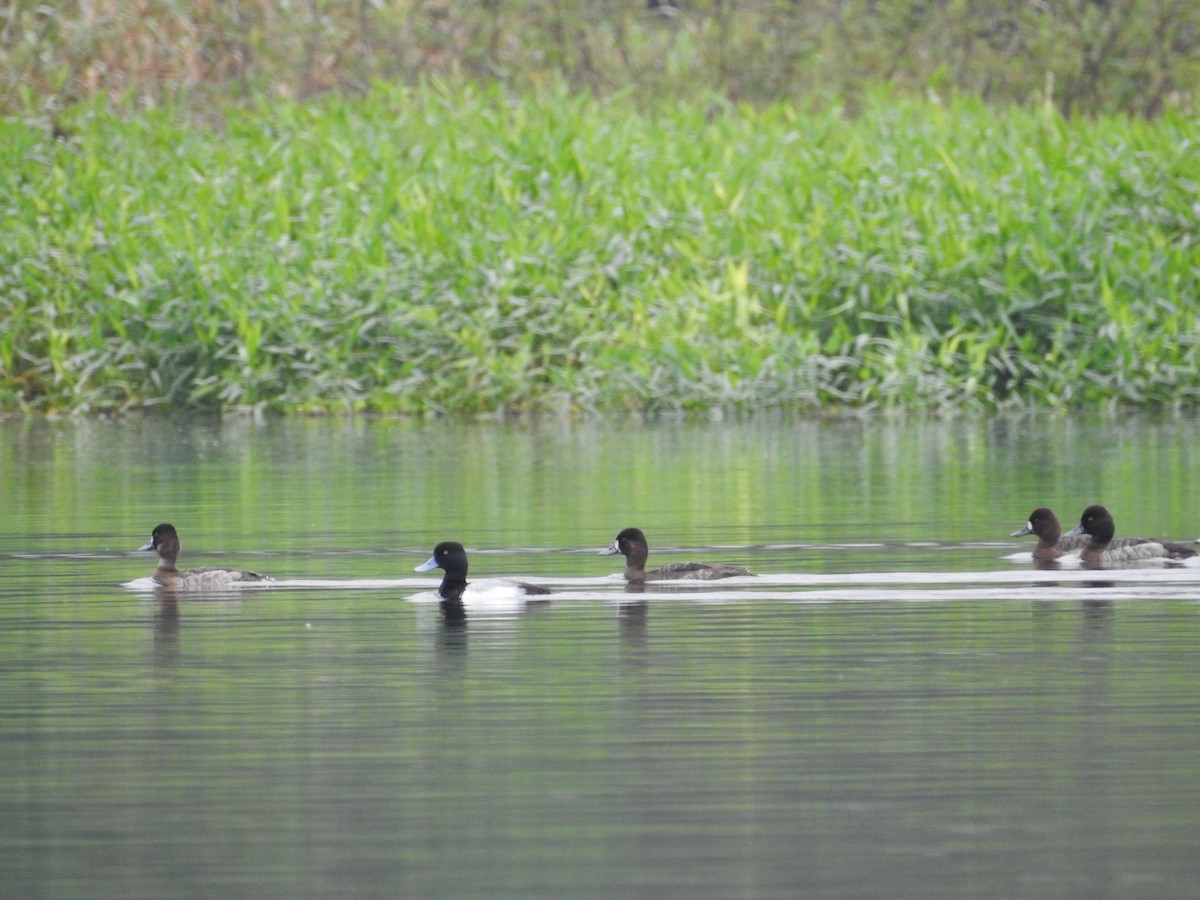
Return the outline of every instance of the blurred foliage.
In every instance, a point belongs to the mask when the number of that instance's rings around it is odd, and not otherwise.
[[[881,80],[903,90],[969,94],[996,103],[1051,103],[1064,114],[1114,112],[1156,116],[1166,110],[1195,111],[1200,80],[1200,5],[1193,0],[762,0],[483,0],[472,5],[441,0],[282,0],[227,3],[220,0],[9,0],[0,7],[0,112],[59,108],[95,95],[143,105],[186,100],[201,109],[220,97],[306,97],[323,91],[365,92],[376,79],[412,83],[434,77],[498,82],[520,91],[561,83],[601,94],[623,92],[643,105],[705,95],[752,103],[834,97],[850,109]]]

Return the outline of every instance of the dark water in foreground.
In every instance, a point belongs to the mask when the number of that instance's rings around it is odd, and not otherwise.
[[[1042,571],[1009,556],[1030,546],[1006,536],[1043,502],[1072,520],[1085,503],[1106,502],[1122,532],[1196,537],[1197,427],[1191,423],[1033,421],[991,423],[506,426],[312,422],[177,427],[162,423],[0,425],[0,685],[0,894],[7,897],[381,896],[978,897],[1197,897],[1200,885],[1200,567],[1112,572]],[[410,572],[445,537],[465,542],[477,577],[519,573],[555,589],[551,604],[471,610],[465,627],[448,627],[428,597],[436,579]],[[186,564],[225,563],[268,570],[280,584],[238,596],[166,598],[121,586],[153,569],[150,556],[130,553],[162,519],[180,527]],[[629,594],[599,549],[632,523],[648,531],[654,560],[701,558],[749,565],[759,579]]]

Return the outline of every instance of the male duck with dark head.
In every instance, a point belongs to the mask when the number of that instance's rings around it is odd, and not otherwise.
[[[273,581],[270,577],[256,572],[212,566],[194,568],[181,571],[176,567],[181,548],[179,536],[174,526],[164,522],[153,529],[150,541],[138,549],[142,551],[156,550],[160,559],[152,577],[162,587],[174,590],[224,590],[241,583]]]
[[[416,567],[413,571],[424,572],[438,567],[445,572],[438,591],[442,609],[448,619],[461,613],[464,601],[472,603],[504,602],[523,597],[545,596],[552,593],[549,589],[535,585],[502,579],[490,579],[469,584],[466,579],[468,568],[467,554],[462,544],[454,541],[445,541],[436,545],[429,560]]]
[[[663,580],[711,580],[739,576],[749,576],[753,574],[743,567],[726,564],[710,564],[698,562],[686,562],[672,563],[650,570],[645,569],[649,551],[647,539],[640,529],[630,527],[619,532],[611,546],[600,552],[600,556],[622,554],[626,560],[624,575],[628,582],[635,583]]]
[[[1123,544],[1114,541],[1115,523],[1109,511],[1103,505],[1091,505],[1083,511],[1079,524],[1063,537],[1070,538],[1080,535],[1087,535],[1089,540],[1080,553],[1084,564],[1092,568],[1106,568],[1155,559],[1181,560],[1197,555],[1195,549],[1184,543],[1160,541],[1143,538],[1122,538]]]
[[[1075,554],[1083,550],[1090,540],[1088,535],[1080,533],[1070,537],[1064,536],[1058,518],[1049,508],[1039,507],[1031,512],[1025,526],[1013,532],[1010,536],[1017,537],[1033,534],[1039,538],[1031,554],[1035,560],[1054,560],[1069,554]],[[1139,542],[1137,538],[1114,538],[1109,547],[1113,549],[1131,546]]]

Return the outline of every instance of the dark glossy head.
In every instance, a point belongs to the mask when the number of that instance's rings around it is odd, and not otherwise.
[[[1103,505],[1091,505],[1084,510],[1081,516],[1079,524],[1065,536],[1069,537],[1080,534],[1086,534],[1090,536],[1094,545],[1105,545],[1111,541],[1115,533],[1115,523],[1111,515]]]
[[[641,550],[644,554],[648,554],[648,543],[644,534],[640,529],[631,527],[624,529],[618,533],[612,545],[601,552],[601,555],[614,555],[618,553],[627,557]]]
[[[162,555],[178,554],[180,546],[178,534],[173,525],[166,523],[161,523],[154,528],[149,542],[138,548],[139,551],[156,550]]]
[[[448,574],[465,578],[468,566],[466,551],[462,544],[454,541],[445,541],[436,545],[429,560],[414,569],[414,571],[423,572],[438,568],[443,570]]]
[[[600,555],[614,555],[619,553],[626,558],[626,566],[627,578],[630,570],[638,571],[644,569],[649,550],[647,541],[643,532],[637,528],[629,527],[618,533],[612,545],[603,551]]]
[[[1012,533],[1012,537],[1022,536],[1032,534],[1049,543],[1054,543],[1058,541],[1061,535],[1061,526],[1056,516],[1049,508],[1040,507],[1033,510],[1025,526]]]

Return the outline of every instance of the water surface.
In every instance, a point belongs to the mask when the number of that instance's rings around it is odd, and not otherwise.
[[[1007,537],[1037,504],[1055,507],[1066,522],[1092,501],[1111,507],[1121,534],[1200,535],[1189,486],[1200,477],[1196,426],[1186,420],[802,423],[759,419],[737,423],[423,424],[400,422],[0,423],[0,670],[5,696],[0,731],[0,870],[4,896],[675,896],[1197,897],[1200,880],[1200,566],[1097,572],[1037,569],[1013,556],[1031,545]],[[515,574],[553,587],[552,603],[470,611],[465,626],[447,626],[429,596],[436,579],[411,572],[439,539],[466,543],[474,577]],[[185,563],[246,565],[277,576],[275,587],[242,595],[170,598],[121,586],[153,569],[153,558],[131,552],[160,520],[180,528]],[[627,593],[615,558],[595,555],[626,524],[645,529],[656,561],[699,558],[749,565],[758,579]]]

